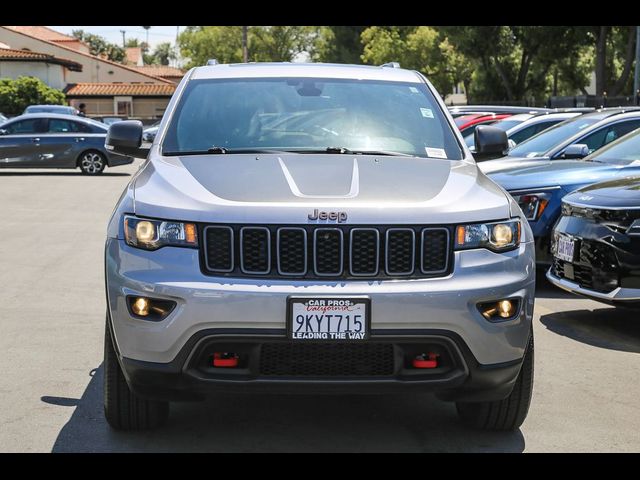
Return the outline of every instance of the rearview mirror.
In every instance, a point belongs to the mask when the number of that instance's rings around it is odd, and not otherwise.
[[[138,158],[146,158],[150,148],[141,148],[143,128],[142,122],[135,120],[117,122],[110,125],[105,142],[105,148],[111,152],[127,156],[132,156]]]
[[[572,144],[567,147],[564,151],[562,157],[565,159],[580,159],[585,157],[589,155],[589,147],[585,144]]]
[[[475,160],[485,160],[489,158],[495,158],[503,155],[508,148],[508,138],[506,133],[504,130],[490,126],[481,126],[483,125],[477,127],[474,133],[474,141],[476,153],[474,155]]]

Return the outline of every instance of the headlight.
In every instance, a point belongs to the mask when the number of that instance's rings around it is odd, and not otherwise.
[[[527,220],[535,221],[539,219],[547,205],[551,196],[551,193],[528,193],[526,194],[512,195],[522,210]]]
[[[514,220],[510,221],[465,225],[460,225],[456,227],[456,235],[455,246],[457,250],[480,248],[486,248],[493,251],[500,252],[513,249],[520,245],[521,229],[521,225],[519,220]]]
[[[166,246],[190,247],[195,248],[198,246],[196,225],[192,223],[146,219],[129,216],[125,216],[124,221],[124,231],[126,243],[131,246],[148,250],[154,250]]]

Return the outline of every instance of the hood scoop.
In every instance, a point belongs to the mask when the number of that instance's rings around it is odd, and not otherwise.
[[[353,167],[349,191],[343,194],[337,193],[313,193],[314,190],[317,190],[317,184],[310,184],[306,185],[309,189],[307,193],[300,190],[293,176],[283,160],[279,157],[278,160],[291,191],[296,197],[303,198],[330,199],[353,198],[358,196],[359,190],[359,174],[357,157],[353,159]],[[335,186],[339,188],[343,182],[337,182]]]

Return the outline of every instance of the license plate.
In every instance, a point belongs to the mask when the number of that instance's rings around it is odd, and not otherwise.
[[[288,337],[295,341],[333,341],[337,342],[360,341],[368,339],[370,322],[370,298],[318,297],[288,298],[288,318],[287,325]]]
[[[573,262],[574,256],[575,243],[573,239],[563,236],[559,236],[557,242],[555,256],[559,259],[568,262]]]

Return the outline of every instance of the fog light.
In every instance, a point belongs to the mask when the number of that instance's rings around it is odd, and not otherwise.
[[[150,304],[149,300],[143,297],[139,297],[134,300],[131,306],[132,311],[137,315],[142,316],[149,316],[149,310]]]
[[[519,300],[515,299],[503,299],[498,301],[479,304],[478,307],[482,315],[488,320],[493,321],[497,321],[511,319],[517,315],[519,308]]]
[[[151,321],[159,321],[164,319],[176,307],[176,302],[171,300],[157,299],[147,297],[129,296],[127,298],[127,305],[132,316]]]
[[[498,303],[498,311],[499,315],[503,318],[507,318],[511,317],[515,313],[514,311],[514,307],[513,303],[509,300],[503,300],[499,302]]]

